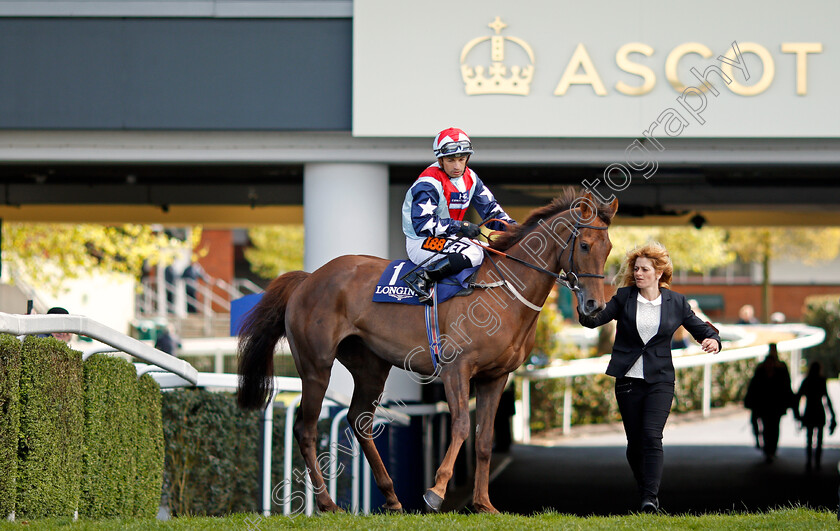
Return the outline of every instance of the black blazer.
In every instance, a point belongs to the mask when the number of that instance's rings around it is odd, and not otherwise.
[[[616,334],[613,350],[606,374],[615,377],[623,377],[640,356],[644,356],[644,380],[650,383],[674,382],[675,376],[670,345],[673,334],[682,325],[699,342],[707,338],[714,338],[721,345],[720,337],[714,328],[696,316],[683,295],[664,288],[660,288],[662,299],[659,330],[645,345],[638,333],[636,323],[638,287],[633,286],[619,288],[603,310],[594,316],[579,316],[579,323],[589,328],[596,328],[616,318]]]

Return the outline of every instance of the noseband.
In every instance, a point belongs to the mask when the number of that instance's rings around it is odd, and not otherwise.
[[[558,276],[558,282],[562,282],[567,288],[574,292],[580,291],[580,287],[578,281],[579,278],[605,278],[604,274],[582,273],[575,272],[574,257],[574,251],[577,237],[581,228],[600,230],[608,230],[607,226],[596,226],[577,222],[566,241],[564,249],[560,254],[561,258],[563,251],[571,246],[569,254],[569,270]]]

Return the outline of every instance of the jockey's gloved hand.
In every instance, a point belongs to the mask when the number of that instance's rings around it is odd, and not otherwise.
[[[480,227],[477,225],[467,221],[462,221],[457,223],[460,225],[458,231],[455,235],[464,236],[470,238],[477,238],[480,234]]]

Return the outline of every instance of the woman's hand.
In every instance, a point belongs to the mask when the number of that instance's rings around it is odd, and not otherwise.
[[[706,353],[710,353],[714,354],[719,351],[718,346],[718,342],[711,338],[707,338],[702,341],[700,346]]]

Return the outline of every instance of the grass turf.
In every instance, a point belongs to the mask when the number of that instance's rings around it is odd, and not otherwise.
[[[794,507],[759,513],[729,513],[698,515],[634,515],[577,517],[551,512],[530,516],[508,514],[484,515],[453,513],[355,516],[346,514],[328,514],[311,517],[299,516],[292,518],[281,516],[262,517],[256,514],[235,514],[223,518],[205,517],[179,517],[169,521],[122,519],[89,521],[85,520],[73,521],[69,518],[42,519],[29,521],[0,522],[0,531],[69,529],[76,530],[222,530],[265,531],[277,529],[384,530],[411,530],[420,528],[439,529],[494,530],[507,531],[523,529],[534,530],[638,530],[744,530],[814,530],[838,528],[837,516],[834,512],[818,511],[801,507]]]

